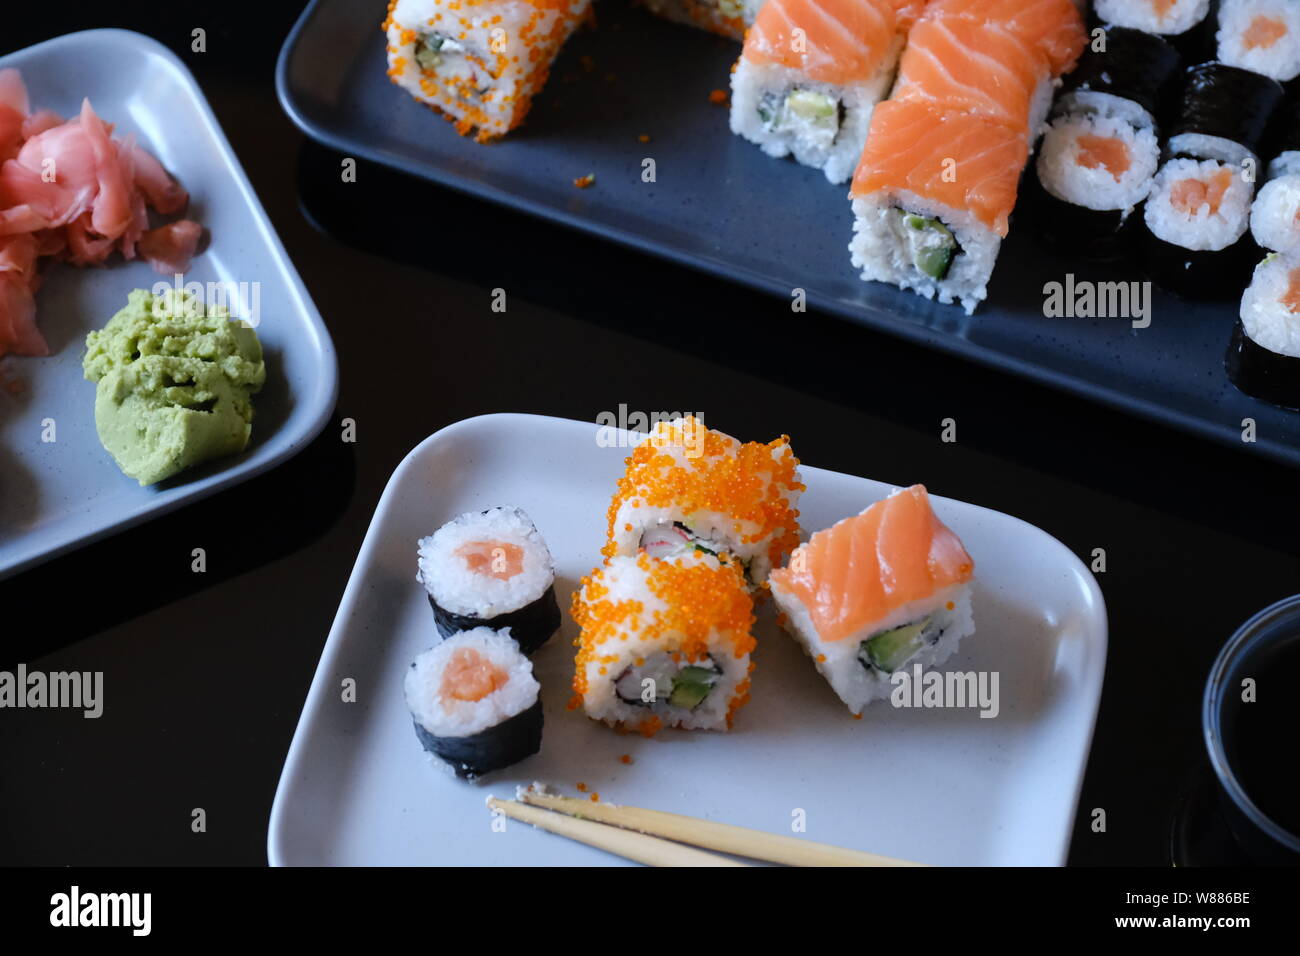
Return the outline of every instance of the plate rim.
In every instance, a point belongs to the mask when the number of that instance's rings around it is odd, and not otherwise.
[[[531,413],[497,412],[470,417],[445,425],[416,444],[394,468],[379,498],[358,551],[303,703],[277,784],[268,822],[267,843],[268,864],[274,867],[303,865],[287,859],[285,825],[290,791],[298,785],[311,725],[325,699],[325,684],[343,647],[347,621],[364,583],[363,564],[369,566],[372,552],[378,547],[380,521],[407,475],[432,448],[455,434],[491,424],[551,425],[599,428],[597,423]],[[959,504],[993,516],[998,521],[1010,520],[1059,550],[1074,577],[1086,585],[1088,603],[1097,609],[1089,621],[1089,648],[1093,651],[1085,671],[1085,683],[1096,690],[1086,702],[1086,731],[1083,735],[1068,806],[1052,865],[1065,865],[1072,840],[1074,823],[1091,752],[1104,685],[1109,639],[1109,617],[1103,593],[1095,576],[1071,549],[1045,530],[1021,518],[980,505],[935,494],[939,501]],[[800,468],[857,481],[871,481],[898,488],[891,482],[811,466],[801,461]],[[473,863],[447,863],[454,866]]]
[[[272,267],[277,267],[291,296],[297,301],[305,327],[319,347],[318,375],[309,394],[294,393],[294,404],[310,411],[292,432],[287,419],[280,432],[263,440],[263,449],[276,437],[279,448],[261,460],[249,459],[188,485],[166,489],[159,497],[136,506],[87,532],[60,535],[52,546],[21,548],[21,541],[31,533],[22,531],[12,539],[20,545],[15,560],[0,564],[0,580],[8,579],[38,565],[222,491],[268,471],[295,456],[322,432],[336,403],[339,389],[337,355],[331,336],[313,300],[194,75],[177,54],[159,40],[137,31],[108,27],[71,32],[0,55],[0,69],[8,65],[11,59],[49,53],[85,42],[112,41],[135,47],[142,57],[156,57],[165,62],[192,101],[201,124],[206,126],[217,146],[217,156],[268,242]]]

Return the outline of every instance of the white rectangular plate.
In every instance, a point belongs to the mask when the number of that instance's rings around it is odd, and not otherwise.
[[[546,538],[556,562],[556,592],[564,609],[579,579],[598,563],[606,510],[628,450],[598,445],[594,424],[525,415],[493,415],[463,421],[429,437],[402,461],[381,498],[327,642],[282,774],[270,822],[268,852],[272,865],[609,864],[616,858],[517,823],[494,832],[485,796],[512,796],[517,785],[541,779],[572,795],[580,781],[606,801],[663,809],[786,834],[801,819],[808,839],[934,864],[1057,865],[1064,863],[1102,685],[1107,635],[1104,601],[1090,572],[1062,544],[1024,521],[973,505],[935,497],[936,512],[963,540],[976,563],[976,630],[945,667],[999,673],[1000,715],[988,720],[972,709],[897,709],[878,701],[855,721],[765,609],[760,615],[752,702],[738,714],[730,734],[666,731],[654,739],[622,736],[568,709],[575,627],[566,612],[564,628],[533,658],[544,696],[545,729],[541,753],[475,784],[461,782],[423,755],[403,700],[402,677],[413,658],[438,640],[430,607],[415,577],[415,541],[459,513],[507,503],[525,508]],[[889,484],[806,467],[801,522],[810,533],[890,494]],[[347,680],[355,681],[356,702],[344,699]]]
[[[95,386],[82,375],[85,334],[104,325],[126,302],[129,291],[172,281],[141,261],[125,262],[116,257],[104,268],[53,267],[37,296],[37,321],[52,349],[50,358],[0,358],[3,377],[23,383],[20,395],[0,394],[0,578],[109,533],[245,480],[287,459],[318,434],[333,408],[338,385],[334,347],[317,311],[192,75],[168,48],[138,33],[109,29],[68,34],[0,58],[0,66],[20,69],[35,109],[52,109],[64,116],[75,116],[85,96],[119,136],[134,135],[190,192],[189,214],[209,232],[184,281],[260,283],[258,336],[266,351],[267,383],[256,398],[252,442],[243,454],[211,463],[145,489],[123,474],[98,441],[94,420]],[[55,423],[54,442],[45,441],[47,420]]]

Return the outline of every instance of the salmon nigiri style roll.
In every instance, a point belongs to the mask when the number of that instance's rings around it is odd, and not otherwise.
[[[918,485],[900,491],[859,513],[817,533],[794,553],[788,567],[773,572],[769,582],[785,628],[795,637],[843,702],[857,715],[872,701],[890,695],[892,674],[906,667],[939,665],[953,653],[961,639],[974,631],[970,597],[973,563],[958,537],[935,516],[925,487]]]
[[[543,88],[551,66],[567,38],[588,14],[591,0],[391,0],[382,26],[387,36],[388,73],[393,82],[452,121],[462,136],[474,132],[481,143],[501,136],[521,124],[530,109],[532,98]]]
[[[902,43],[891,0],[767,0],[746,38],[742,55],[731,77],[732,93],[730,123],[733,132],[759,145],[768,156],[783,157],[792,154],[799,163],[821,169],[833,184],[848,180],[867,137],[872,109],[888,92]]]
[[[863,279],[887,282],[946,303],[960,301],[970,314],[984,296],[1016,199],[1019,177],[1028,155],[1028,142],[1024,129],[973,113],[943,112],[924,99],[902,99],[883,102],[875,109],[870,134],[850,191],[855,219],[850,253]]]

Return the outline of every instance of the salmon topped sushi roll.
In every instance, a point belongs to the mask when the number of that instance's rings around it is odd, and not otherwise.
[[[933,101],[941,109],[975,113],[1022,128],[1034,135],[1041,126],[1051,102],[1052,78],[1047,58],[1039,48],[999,24],[965,17],[925,15],[912,29],[899,65],[899,76],[891,98],[897,99],[921,98]]]
[[[1059,76],[1070,71],[1085,47],[1087,35],[1083,18],[1073,0],[932,0],[925,8],[924,17],[935,19],[961,17],[998,25],[1020,37],[1022,41],[1036,48],[1046,57],[1053,75]]]
[[[946,303],[960,301],[969,314],[982,299],[1016,200],[1019,177],[1028,155],[1028,141],[1024,129],[973,113],[941,112],[934,103],[921,99],[888,100],[876,108],[869,137],[850,190],[855,218],[850,254],[863,279],[887,282]]]
[[[383,27],[387,37],[388,73],[393,82],[452,121],[460,135],[474,133],[480,143],[499,137],[520,125],[530,109],[532,98],[543,88],[551,66],[566,39],[588,14],[591,0],[391,0]]]
[[[782,625],[795,637],[846,706],[856,715],[870,702],[890,694],[892,674],[907,667],[939,665],[953,653],[961,639],[974,631],[970,594],[974,563],[957,536],[936,517],[924,486],[918,485],[899,491],[858,514],[815,534],[794,553],[788,567],[772,572],[770,583],[775,602],[783,615]]]
[[[732,93],[730,123],[733,132],[759,145],[767,155],[781,157],[793,154],[798,162],[821,169],[829,181],[836,183],[847,181],[866,141],[872,109],[888,92],[902,42],[890,0],[767,0],[746,39],[742,55],[731,77]]]

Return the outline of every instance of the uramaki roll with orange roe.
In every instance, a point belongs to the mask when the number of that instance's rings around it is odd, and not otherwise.
[[[974,563],[957,536],[934,515],[925,487],[918,485],[899,491],[861,512],[817,533],[795,552],[788,567],[773,572],[769,584],[782,616],[782,625],[796,638],[830,686],[855,715],[869,703],[892,693],[894,672],[940,665],[952,654],[960,640],[974,631],[970,597]]]
[[[582,706],[590,718],[651,737],[662,728],[728,730],[737,711],[749,700],[754,607],[738,565],[732,559],[695,552],[658,560],[643,552],[635,556],[616,556],[584,578],[573,598],[572,614],[579,627],[571,709]]]
[[[451,120],[461,136],[475,132],[480,143],[503,135],[522,123],[534,97],[544,86],[551,66],[567,38],[589,13],[591,0],[391,0],[382,26],[387,36],[388,73],[392,81]]]
[[[760,586],[799,542],[797,501],[804,488],[797,469],[798,463],[786,435],[767,443],[742,443],[724,433],[707,428],[701,420],[688,416],[668,422],[660,422],[627,459],[627,467],[607,512],[608,540],[602,551],[606,558],[635,555],[643,549],[653,558],[668,558],[691,552],[731,556],[742,566],[747,582]]]

